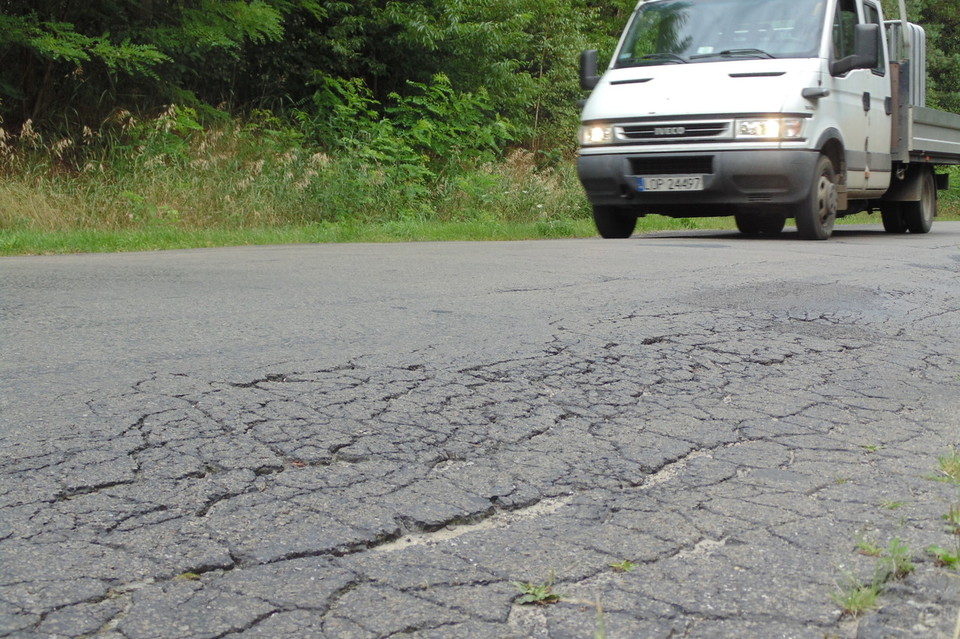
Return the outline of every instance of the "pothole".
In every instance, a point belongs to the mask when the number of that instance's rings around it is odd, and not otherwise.
[[[372,552],[394,552],[413,547],[443,543],[471,533],[489,530],[505,528],[519,522],[553,514],[571,502],[573,496],[564,496],[555,498],[545,499],[532,506],[518,510],[500,511],[478,523],[450,526],[432,532],[408,534],[390,542],[371,548]]]
[[[712,456],[708,451],[694,451],[677,461],[666,465],[658,471],[645,478],[640,487],[642,489],[647,489],[658,486],[672,480],[682,473],[686,468],[688,462],[694,459]]]

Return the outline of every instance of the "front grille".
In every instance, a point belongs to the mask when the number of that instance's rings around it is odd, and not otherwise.
[[[690,175],[713,174],[713,156],[672,156],[668,157],[655,157],[629,158],[633,175]]]
[[[621,134],[623,139],[634,141],[650,141],[667,142],[723,136],[729,131],[729,123],[721,121],[708,122],[659,123],[651,124],[641,124],[621,126]]]

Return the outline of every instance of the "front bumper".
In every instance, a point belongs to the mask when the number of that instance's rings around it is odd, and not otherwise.
[[[657,213],[675,217],[727,215],[743,211],[760,211],[781,208],[798,203],[808,194],[818,154],[811,150],[756,149],[752,150],[728,150],[674,153],[635,153],[627,152],[582,154],[578,159],[578,175],[592,205],[625,207],[638,214]],[[703,191],[637,191],[637,178],[642,176],[703,175]]]

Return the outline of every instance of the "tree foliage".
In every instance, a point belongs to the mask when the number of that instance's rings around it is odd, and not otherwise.
[[[92,0],[80,3],[67,0],[0,0],[0,110],[6,122],[14,124],[31,118],[39,126],[50,120],[97,118],[117,108],[156,107],[201,88],[223,85],[221,70],[241,63],[246,45],[280,40],[285,36],[284,21],[292,11],[321,12],[317,0]]]
[[[910,17],[926,28],[928,43],[928,57],[927,55],[929,97],[932,105],[954,112],[960,112],[960,8],[956,0],[915,0],[908,5],[914,9]]]
[[[927,77],[928,100],[931,106],[954,112],[960,112],[960,14],[956,0],[906,0],[906,6],[909,20],[920,25],[925,29],[927,40]],[[899,0],[883,0],[883,7],[887,19],[900,19]]]
[[[259,108],[293,116],[319,144],[337,146],[354,134],[375,138],[388,125],[419,142],[429,138],[435,149],[449,149],[458,125],[483,134],[481,148],[510,139],[540,150],[564,145],[577,115],[577,56],[583,48],[597,48],[608,56],[635,2],[626,0],[88,0],[0,0],[0,119],[13,131],[30,119],[33,129],[97,127],[118,110],[157,114],[173,103],[196,109],[200,117],[217,109],[232,115],[248,114]],[[932,104],[960,110],[960,19],[955,0],[907,0],[911,18],[927,27]],[[430,127],[442,118],[458,123],[445,133]],[[897,0],[883,0],[894,16]]]

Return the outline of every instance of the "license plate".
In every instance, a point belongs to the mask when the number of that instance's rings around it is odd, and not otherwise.
[[[704,189],[703,180],[703,176],[646,176],[644,177],[637,177],[637,190],[641,192],[654,191],[700,191]]]

